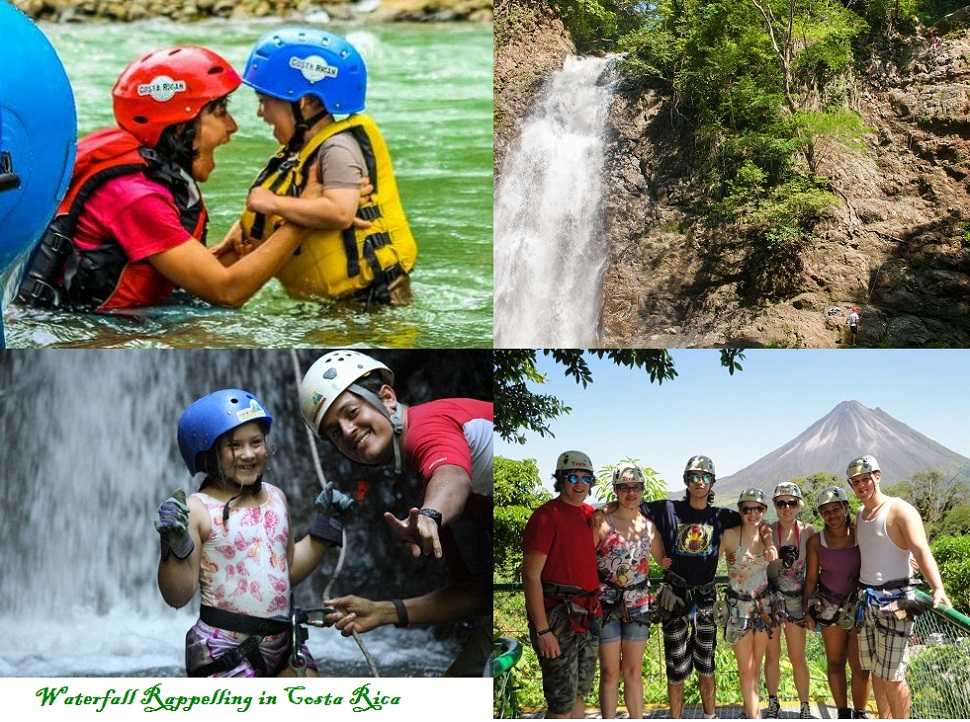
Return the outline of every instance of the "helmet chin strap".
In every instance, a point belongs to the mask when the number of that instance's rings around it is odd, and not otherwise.
[[[224,525],[227,524],[230,510],[229,505],[235,500],[243,496],[252,496],[258,494],[261,488],[262,476],[261,474],[254,483],[247,486],[238,483],[240,489],[239,493],[231,497],[226,503],[223,508],[222,516]],[[223,481],[229,481],[224,476]]]
[[[394,411],[389,412],[380,398],[373,392],[357,384],[352,384],[347,389],[361,397],[373,406],[387,418],[390,422],[394,433],[392,443],[395,461],[395,473],[399,474],[403,472],[402,436],[404,428],[404,419],[407,406],[402,403],[398,402]]]
[[[290,105],[295,123],[294,133],[287,145],[287,150],[292,153],[300,150],[303,146],[306,132],[322,119],[328,115],[328,111],[325,109],[309,118],[304,118],[302,110],[300,107],[300,102],[298,101],[291,101]]]

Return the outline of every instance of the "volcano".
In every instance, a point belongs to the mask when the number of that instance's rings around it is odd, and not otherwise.
[[[718,480],[715,489],[718,499],[725,503],[736,498],[741,489],[756,486],[770,493],[777,483],[819,472],[832,472],[844,481],[847,463],[860,455],[873,454],[881,465],[883,487],[910,478],[917,472],[933,469],[941,471],[947,478],[954,476],[961,481],[970,481],[970,458],[958,454],[894,418],[880,408],[871,409],[854,400],[841,402],[827,414],[789,442],[762,457],[736,473]]]

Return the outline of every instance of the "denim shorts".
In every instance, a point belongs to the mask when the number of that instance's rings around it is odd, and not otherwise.
[[[648,639],[650,630],[650,625],[645,623],[637,622],[624,622],[618,619],[613,619],[608,623],[603,625],[601,629],[599,641],[601,645],[607,643],[619,641],[644,641]]]

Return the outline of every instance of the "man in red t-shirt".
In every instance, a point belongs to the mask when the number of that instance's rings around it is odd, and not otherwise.
[[[308,425],[351,461],[367,465],[393,465],[396,473],[403,473],[406,468],[420,476],[425,486],[422,507],[410,509],[407,519],[402,520],[387,512],[384,516],[393,534],[408,546],[414,557],[431,554],[448,562],[451,580],[447,586],[420,597],[376,602],[352,595],[325,601],[340,611],[332,619],[343,632],[363,632],[391,622],[400,626],[470,620],[477,622],[477,631],[448,671],[454,676],[480,676],[491,648],[491,627],[487,622],[491,611],[492,434],[493,403],[472,399],[441,399],[409,407],[397,400],[393,372],[378,360],[356,351],[340,350],[327,353],[309,368],[300,386],[303,415]]]
[[[588,523],[594,509],[585,503],[595,479],[591,462],[585,452],[565,451],[558,457],[555,475],[555,488],[559,493],[558,497],[536,509],[526,525],[523,541],[524,562],[523,567],[524,589],[532,643],[538,656],[543,676],[543,688],[547,703],[546,718],[584,718],[584,698],[591,691],[597,656],[596,617],[600,616],[598,597],[599,584],[592,530]]]

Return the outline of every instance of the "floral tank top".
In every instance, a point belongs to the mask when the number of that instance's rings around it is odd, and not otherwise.
[[[634,586],[640,587],[623,591],[623,597],[626,609],[631,612],[646,611],[649,605],[649,587],[644,582],[648,579],[650,551],[653,537],[653,527],[650,523],[646,525],[639,539],[624,540],[616,530],[612,515],[606,515],[609,530],[596,549],[598,574],[601,581],[600,588],[600,598],[608,597],[618,587],[624,588]]]
[[[223,502],[202,492],[194,494],[204,503],[209,514],[211,531],[202,546],[200,568],[200,587],[202,604],[233,612],[264,618],[286,613],[289,608],[290,585],[287,555],[288,537],[288,518],[285,500],[278,488],[264,482],[261,487],[266,490],[268,498],[262,505],[230,509],[227,525],[223,523]]]
[[[768,583],[767,570],[768,563],[763,552],[757,555],[752,554],[747,548],[739,545],[736,553],[735,564],[728,566],[729,585],[733,591],[750,596],[756,596],[766,588]]]

